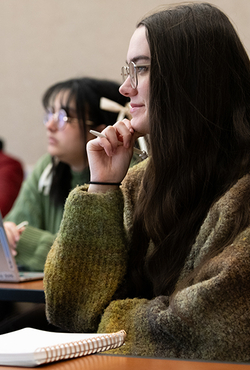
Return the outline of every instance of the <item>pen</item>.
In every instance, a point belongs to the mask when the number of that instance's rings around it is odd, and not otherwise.
[[[28,221],[25,221],[21,222],[21,223],[17,225],[17,229],[20,229],[24,226],[26,226],[30,223]]]
[[[147,154],[143,149],[143,151],[135,147],[133,149],[135,153],[139,154],[139,155],[142,159],[146,159],[147,158]],[[94,130],[90,130],[89,132],[94,135],[101,138],[108,138],[105,135],[99,132]]]

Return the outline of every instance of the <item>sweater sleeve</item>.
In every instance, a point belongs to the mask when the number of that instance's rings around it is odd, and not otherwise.
[[[47,216],[44,205],[47,200],[45,195],[38,190],[38,182],[43,171],[50,161],[50,157],[46,155],[39,160],[30,176],[23,182],[19,195],[11,210],[4,219],[4,221],[11,221],[17,224],[23,221],[28,221],[30,226],[26,227],[25,231],[21,235],[19,242],[17,244],[17,253],[16,260],[18,264],[28,270],[41,271],[43,270],[47,254],[55,238],[57,230],[53,230],[53,225],[51,226],[51,230],[46,230],[45,219]]]
[[[22,234],[17,246],[17,254],[15,258],[18,265],[25,270],[36,271],[43,271],[45,262],[49,251],[55,239],[56,235],[52,234],[49,232],[35,228],[31,226],[27,226]]]
[[[98,332],[111,332],[122,329],[127,332],[126,345],[113,351],[114,353],[123,354],[210,360],[231,361],[249,361],[250,334],[249,319],[250,297],[249,293],[250,279],[250,232],[249,228],[237,237],[233,243],[202,267],[191,284],[182,288],[170,301],[168,297],[160,296],[150,301],[143,299],[129,299],[113,301],[106,309],[102,317]]]
[[[127,252],[126,233],[123,226],[123,196],[121,190],[114,191],[103,194],[92,194],[87,192],[87,186],[82,186],[74,189],[70,194],[66,202],[63,217],[58,235],[48,255],[45,267],[45,277],[44,281],[46,300],[47,315],[49,322],[70,331],[81,332],[96,331],[103,311],[110,302],[113,295],[124,276],[126,267]]]

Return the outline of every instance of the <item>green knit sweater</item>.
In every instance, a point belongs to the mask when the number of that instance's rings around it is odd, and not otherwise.
[[[14,205],[3,221],[11,221],[17,224],[25,220],[29,221],[29,226],[27,226],[21,236],[17,246],[17,253],[16,260],[24,269],[36,271],[43,271],[47,254],[52,245],[59,228],[63,213],[63,205],[56,208],[49,198],[48,194],[50,184],[46,189],[46,181],[41,185],[41,177],[45,170],[51,163],[51,155],[46,154],[39,159],[32,172],[23,183],[18,197]],[[80,173],[72,172],[71,190],[77,185],[81,185],[89,181],[89,169],[86,169]]]
[[[87,186],[79,186],[71,192],[66,202],[64,215],[58,235],[49,253],[45,267],[45,279],[46,309],[48,320],[66,330],[78,332],[83,331],[113,332],[123,329],[127,332],[126,344],[113,352],[120,354],[225,361],[250,361],[250,226],[237,235],[223,251],[209,261],[194,277],[189,286],[180,290],[170,303],[168,296],[160,296],[151,300],[143,299],[129,299],[112,301],[112,297],[123,278],[127,267],[127,238],[130,232],[134,208],[147,161],[131,168],[120,190],[101,194],[87,193]],[[221,244],[230,235],[233,225],[241,220],[243,203],[248,203],[250,210],[250,176],[246,175],[211,208],[201,228],[179,278],[179,283],[198,265],[203,256],[209,252],[212,246]]]

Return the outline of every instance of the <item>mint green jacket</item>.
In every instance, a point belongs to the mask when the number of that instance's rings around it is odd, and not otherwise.
[[[250,223],[241,231],[232,233],[242,220],[246,220],[245,210],[250,210],[250,175],[244,176],[211,208],[198,234],[195,242],[180,274],[178,282],[182,287],[174,297],[158,296],[151,300],[135,298],[133,299],[113,300],[112,297],[123,280],[128,267],[128,240],[130,236],[134,210],[138,197],[147,160],[130,169],[119,190],[102,194],[87,193],[88,186],[79,186],[71,192],[66,202],[64,214],[58,235],[49,253],[45,267],[45,286],[47,319],[64,330],[76,332],[97,331],[101,333],[123,330],[127,331],[126,344],[113,351],[118,354],[226,361],[250,361]],[[183,286],[182,282],[199,265],[202,258],[216,246],[220,247],[226,240],[230,240],[224,249],[212,258],[196,272],[191,280]],[[154,248],[152,241],[148,247]]]
[[[50,180],[51,180],[50,171],[52,163],[50,154],[46,154],[38,160],[33,171],[23,183],[18,197],[11,210],[3,221],[11,221],[17,224],[25,220],[29,221],[29,225],[22,234],[17,245],[17,253],[16,260],[18,264],[29,270],[38,271],[43,271],[46,258],[49,251],[53,243],[60,226],[63,213],[63,206],[55,207],[49,198]],[[86,169],[81,173],[72,172],[72,181],[71,186],[72,190],[76,185],[81,185],[89,181],[89,169]]]

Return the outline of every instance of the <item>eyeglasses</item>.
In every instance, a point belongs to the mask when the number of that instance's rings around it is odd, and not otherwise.
[[[68,117],[66,112],[64,109],[60,109],[59,111],[55,113],[49,112],[49,111],[45,113],[43,121],[44,125],[46,125],[49,120],[53,119],[53,120],[57,125],[57,129],[61,131],[62,130],[65,128],[67,123],[79,122],[77,118],[74,118]]]
[[[55,113],[49,112],[49,111],[45,113],[43,121],[44,125],[46,125],[49,120],[53,119],[53,120],[57,125],[57,129],[61,131],[65,128],[67,123],[72,123],[80,121],[77,119],[79,118],[74,118],[68,117],[66,112],[64,109],[60,109],[59,111]],[[85,124],[89,126],[94,126],[94,122],[90,120],[85,120]]]
[[[138,84],[138,73],[140,73],[140,74],[148,71],[150,64],[144,64],[136,65],[132,60],[127,66],[123,66],[121,69],[121,74],[123,79],[123,83],[130,75],[130,80],[132,88],[136,89]]]

